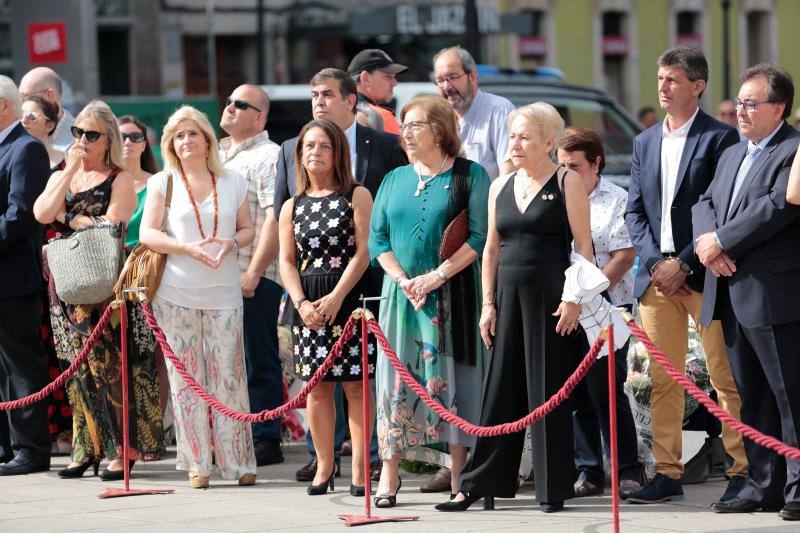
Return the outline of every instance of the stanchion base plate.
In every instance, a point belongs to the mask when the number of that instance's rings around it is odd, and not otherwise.
[[[345,521],[344,525],[348,527],[378,523],[389,522],[414,521],[420,518],[417,516],[372,516],[360,515],[342,514],[337,517]]]
[[[100,499],[115,498],[133,496],[159,494],[167,494],[174,493],[174,489],[127,489],[129,490],[122,489],[110,488],[98,496]]]

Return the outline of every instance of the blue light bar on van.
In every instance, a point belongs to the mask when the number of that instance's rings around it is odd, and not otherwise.
[[[552,67],[538,67],[530,69],[519,69],[503,68],[493,65],[480,64],[475,67],[479,77],[489,78],[494,77],[518,77],[522,78],[527,77],[546,78],[560,80],[565,80],[565,74],[559,69]]]

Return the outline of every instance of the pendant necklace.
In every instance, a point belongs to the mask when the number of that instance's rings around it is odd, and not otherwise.
[[[531,179],[531,183],[528,184],[522,191],[522,196],[523,200],[527,199],[530,194],[530,189],[533,185],[538,183],[535,178],[531,177],[528,178]],[[546,174],[545,175],[549,174],[549,172]]]
[[[421,193],[426,187],[429,181],[430,181],[437,177],[442,171],[449,157],[445,155],[436,173],[431,176],[427,179],[422,179],[422,173],[417,170],[418,177],[418,181],[417,188],[414,194],[415,197],[419,197]]]

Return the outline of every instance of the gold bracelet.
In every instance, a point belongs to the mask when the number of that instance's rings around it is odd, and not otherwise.
[[[482,305],[482,307],[493,307],[495,306],[495,302],[484,302]]]

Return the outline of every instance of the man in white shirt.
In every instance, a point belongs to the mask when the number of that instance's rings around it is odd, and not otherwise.
[[[36,67],[27,72],[20,81],[19,91],[23,101],[29,96],[37,95],[55,104],[59,110],[59,121],[50,136],[51,145],[56,149],[65,153],[74,142],[70,129],[74,124],[74,116],[61,106],[62,94],[62,80],[55,71],[47,67]]]
[[[684,368],[688,342],[688,317],[692,317],[699,329],[711,381],[717,392],[720,404],[732,415],[738,417],[741,402],[733,379],[719,320],[704,326],[700,325],[704,269],[694,253],[691,209],[712,180],[719,158],[724,150],[739,141],[736,130],[714,119],[699,109],[698,102],[708,82],[708,65],[702,52],[693,48],[679,47],[665,52],[658,60],[658,87],[660,106],[667,113],[664,122],[656,124],[635,138],[630,184],[625,221],[640,261],[634,285],[634,296],[639,299],[639,309],[645,331],[678,368]],[[681,479],[684,468],[681,461],[684,390],[668,376],[660,365],[653,363],[649,366],[652,378],[651,411],[653,426],[653,448],[656,476],[648,485],[627,497],[632,503],[653,503],[683,498]],[[747,465],[742,438],[725,425],[722,437],[726,451],[734,460],[727,472],[730,482],[720,501],[734,498],[746,479]]]
[[[515,109],[514,105],[503,97],[482,91],[478,87],[478,77],[475,61],[467,50],[459,46],[442,49],[435,55],[433,63],[436,84],[442,97],[446,98],[459,117],[462,144],[468,158],[480,164],[485,168],[491,179],[513,171],[509,156],[509,139],[506,121],[509,113]]]
[[[282,365],[278,351],[277,321],[280,302],[283,291],[277,269],[278,233],[277,222],[273,214],[276,168],[280,147],[269,139],[269,135],[265,128],[269,107],[268,95],[258,86],[248,84],[237,87],[231,94],[223,111],[219,126],[230,135],[220,141],[221,160],[226,168],[237,171],[248,181],[247,198],[255,228],[254,243],[238,250],[238,261],[241,274],[241,286],[244,299],[244,342],[250,404],[253,412],[277,408],[283,402]],[[254,449],[258,466],[282,462],[280,419],[253,424]]]

